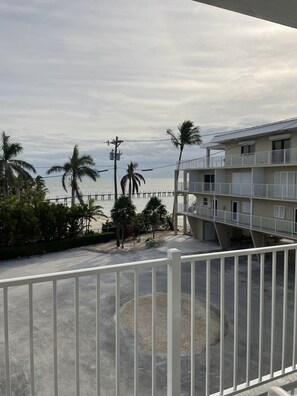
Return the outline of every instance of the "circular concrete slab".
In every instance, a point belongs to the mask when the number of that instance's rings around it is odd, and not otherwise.
[[[145,295],[138,298],[138,334],[139,344],[145,349],[150,351],[152,347],[152,295]],[[156,352],[162,354],[167,352],[167,293],[157,293],[156,298]],[[191,347],[191,301],[189,295],[182,293],[181,306],[181,347],[182,355],[189,355]],[[206,312],[205,301],[201,299],[195,299],[195,306],[196,313],[195,326],[196,331],[195,338],[195,352],[198,353],[205,349],[206,343]],[[134,335],[134,298],[122,306],[120,312],[120,318],[122,329],[132,336]],[[211,306],[210,313],[210,336],[209,334],[210,345],[218,343],[220,339],[220,315],[217,307]]]

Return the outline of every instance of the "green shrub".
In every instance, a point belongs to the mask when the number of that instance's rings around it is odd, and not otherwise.
[[[22,245],[2,247],[0,249],[0,260],[6,260],[21,257],[31,256],[36,255],[41,255],[46,253],[62,251],[73,248],[78,247],[107,242],[114,238],[113,233],[90,233],[80,237],[62,239],[60,240],[43,241],[34,243],[30,243]]]

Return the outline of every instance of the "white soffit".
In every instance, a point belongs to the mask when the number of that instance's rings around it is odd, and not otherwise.
[[[195,1],[206,4],[232,11],[269,21],[288,26],[297,29],[297,0],[195,0]]]

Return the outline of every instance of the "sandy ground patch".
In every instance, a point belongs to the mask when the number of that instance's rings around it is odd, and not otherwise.
[[[124,248],[118,247],[116,245],[116,241],[114,240],[103,244],[99,244],[94,246],[87,249],[101,253],[118,254],[137,251],[145,249],[150,249],[146,244],[146,240],[152,237],[152,233],[147,233],[149,234],[144,234],[140,236],[140,237],[136,239],[131,237],[127,238],[124,244]],[[173,236],[173,231],[159,231],[155,233],[155,244],[154,248],[162,246],[165,242],[168,237]]]
[[[152,348],[152,295],[146,295],[138,298],[138,331],[139,341],[142,346],[150,352]],[[167,293],[157,293],[156,298],[156,317],[155,321],[156,327],[156,353],[166,354],[167,350]],[[188,295],[183,294],[181,300],[181,351],[184,356],[190,354],[191,346],[191,300]],[[206,308],[204,300],[195,298],[195,353],[203,351],[206,345]],[[121,307],[120,316],[122,329],[130,334],[134,335],[134,298]],[[220,329],[219,331],[220,316],[219,311],[215,308],[211,306],[210,315],[210,328],[209,339],[210,345],[216,344],[220,338]]]

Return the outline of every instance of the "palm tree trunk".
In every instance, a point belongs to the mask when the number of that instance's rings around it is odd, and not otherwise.
[[[122,250],[124,247],[124,226],[122,226]]]
[[[132,186],[131,179],[129,179],[129,197],[131,200],[132,196]]]
[[[177,202],[178,196],[175,190],[175,193],[173,203],[173,211],[172,216],[174,227],[175,236],[177,233],[177,217],[176,213],[177,207]],[[179,178],[180,168],[181,161],[183,149],[182,147],[180,150],[178,162],[176,175],[176,184],[178,187],[178,182]]]
[[[8,196],[8,181],[6,177],[4,180],[3,190],[4,194],[4,198],[7,198]]]
[[[116,222],[116,246],[119,247],[120,245],[120,233],[119,224],[120,223]]]
[[[74,206],[75,202],[75,194],[76,190],[75,190],[74,186],[71,186],[71,206]]]
[[[4,198],[7,198],[8,196],[8,177],[5,165],[4,164],[3,177],[3,192]]]

